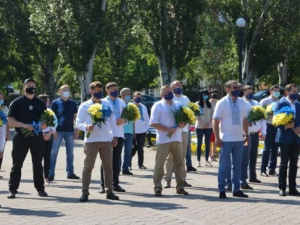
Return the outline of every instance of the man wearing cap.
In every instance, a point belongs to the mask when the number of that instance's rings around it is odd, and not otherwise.
[[[37,123],[41,115],[46,108],[45,102],[35,96],[36,82],[30,78],[24,81],[23,85],[24,95],[17,98],[10,104],[8,115],[8,122],[9,126],[15,127],[15,133],[13,139],[13,145],[12,154],[13,164],[10,175],[9,186],[9,193],[8,198],[13,199],[18,192],[19,185],[21,177],[21,170],[28,151],[30,149],[32,159],[34,178],[34,184],[39,196],[44,197],[48,196],[44,189],[45,189],[44,185],[42,161],[44,153],[44,142],[42,132],[39,132],[40,129],[44,129],[48,126],[46,124],[42,124],[40,128],[34,126],[34,122]]]

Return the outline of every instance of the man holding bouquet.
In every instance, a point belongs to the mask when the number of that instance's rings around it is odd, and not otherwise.
[[[34,178],[34,184],[39,196],[44,197],[48,196],[45,191],[43,173],[42,161],[44,154],[44,141],[41,129],[45,129],[47,125],[43,123],[41,127],[37,127],[33,124],[38,122],[42,114],[46,108],[46,104],[40,99],[35,96],[36,87],[36,83],[33,78],[29,78],[24,81],[23,85],[24,95],[17,98],[10,104],[8,115],[8,125],[14,127],[16,132],[13,138],[13,145],[12,154],[13,164],[10,175],[8,198],[13,199],[18,192],[19,185],[21,177],[21,170],[28,151],[30,149],[32,159]]]
[[[80,105],[78,113],[76,120],[76,127],[86,133],[84,141],[84,151],[85,155],[84,166],[82,174],[82,195],[80,199],[81,202],[85,202],[88,201],[89,191],[89,187],[91,179],[91,175],[95,162],[97,156],[99,152],[102,163],[105,178],[106,196],[107,199],[118,200],[118,196],[114,195],[113,191],[113,182],[112,159],[112,147],[115,147],[117,144],[117,132],[116,121],[114,115],[110,113],[106,118],[103,111],[102,112],[103,122],[97,125],[92,122],[95,121],[94,116],[89,111],[90,107],[95,105],[95,103],[102,104],[102,110],[106,106],[111,113],[112,107],[109,101],[102,99],[103,95],[103,87],[101,83],[97,81],[91,83],[89,87],[92,97],[88,100]],[[99,112],[95,112],[96,116]],[[113,136],[112,139],[111,132]]]
[[[277,129],[276,142],[279,143],[280,148],[281,152],[281,160],[279,168],[279,190],[280,188],[279,196],[286,196],[286,185],[288,163],[290,160],[289,167],[289,195],[298,196],[300,195],[299,191],[296,188],[296,184],[297,168],[299,154],[300,144],[300,140],[299,136],[300,132],[300,102],[297,101],[298,95],[298,87],[294,84],[288,84],[285,88],[285,93],[286,97],[283,97],[275,107],[274,112],[275,116],[272,120],[278,124],[283,124],[277,120],[276,115],[280,113],[286,114],[283,116],[288,116],[287,111],[294,112],[293,119],[284,125],[279,125]],[[283,120],[285,118],[280,116]]]
[[[169,154],[172,154],[175,174],[177,186],[176,187],[177,193],[186,195],[189,193],[184,190],[184,166],[182,152],[182,134],[181,136],[182,128],[186,125],[183,123],[176,124],[175,120],[174,113],[182,105],[178,102],[173,100],[173,89],[167,85],[162,87],[160,91],[162,99],[154,104],[151,111],[150,126],[154,127],[157,131],[157,148],[155,161],[154,174],[154,186],[155,196],[161,196],[162,188],[161,182],[163,177],[164,171],[164,167],[165,161]]]

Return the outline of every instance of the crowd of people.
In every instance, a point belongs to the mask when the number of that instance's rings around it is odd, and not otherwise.
[[[155,196],[161,196],[163,188],[171,188],[172,174],[174,170],[176,181],[176,194],[188,195],[185,188],[193,186],[186,181],[187,171],[196,171],[191,162],[191,135],[189,131],[189,125],[182,122],[176,123],[174,113],[180,106],[188,106],[190,99],[183,94],[182,83],[177,80],[160,88],[161,100],[154,104],[149,115],[147,109],[142,103],[142,92],[132,92],[128,87],[120,90],[117,83],[110,82],[105,85],[98,81],[92,82],[89,87],[91,98],[82,103],[78,109],[75,101],[70,99],[71,94],[69,85],[62,85],[59,90],[60,96],[50,104],[49,99],[45,94],[36,96],[36,81],[29,77],[23,84],[24,94],[13,101],[8,108],[3,105],[4,96],[0,92],[0,112],[7,118],[7,122],[2,117],[0,129],[0,169],[2,163],[3,153],[6,141],[9,140],[9,127],[15,127],[15,133],[13,137],[12,159],[13,163],[10,174],[8,198],[14,199],[18,191],[23,163],[29,150],[32,157],[34,184],[39,196],[44,197],[48,196],[45,189],[55,178],[55,169],[58,154],[63,138],[66,146],[66,179],[81,179],[74,173],[74,141],[78,136],[80,131],[84,132],[84,165],[82,173],[82,194],[79,200],[85,203],[89,198],[89,189],[92,173],[98,153],[102,164],[99,170],[101,177],[99,193],[106,193],[106,198],[112,200],[120,200],[114,192],[125,192],[125,188],[120,187],[119,174],[132,176],[132,157],[137,154],[138,169],[147,169],[144,164],[144,149],[146,134],[150,127],[156,129],[156,153],[153,180]],[[259,139],[265,142],[260,172],[260,176],[279,176],[279,196],[286,196],[288,163],[289,165],[289,195],[300,195],[296,187],[297,165],[300,146],[300,103],[298,99],[298,87],[292,83],[285,87],[285,97],[280,98],[280,87],[274,84],[270,89],[270,96],[258,102],[253,99],[253,87],[248,85],[242,87],[237,81],[231,80],[224,85],[227,95],[219,99],[219,92],[215,90],[200,90],[197,103],[203,112],[196,117],[195,124],[197,139],[197,166],[201,168],[201,147],[204,139],[205,149],[204,154],[205,166],[212,167],[212,161],[216,161],[216,147],[220,148],[218,176],[219,198],[227,199],[226,192],[232,192],[234,197],[248,197],[241,189],[254,189],[248,183],[261,183],[256,174],[256,167]],[[271,115],[265,120],[261,120],[253,124],[249,123],[248,116],[252,106],[267,106],[272,103],[289,105],[294,111],[295,117],[293,122],[283,126],[273,126]],[[102,108],[107,110],[104,122],[98,125],[94,122],[89,109],[96,104],[100,104]],[[129,103],[135,105],[138,109],[140,117],[137,121],[130,121],[122,117],[122,113]],[[48,107],[53,111],[57,122],[56,126],[49,126],[45,123],[37,124],[42,114]],[[279,146],[281,158],[278,175],[276,171],[278,148]],[[104,98],[104,89],[108,96]]]

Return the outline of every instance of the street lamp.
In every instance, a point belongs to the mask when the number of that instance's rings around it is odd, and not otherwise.
[[[239,18],[236,20],[236,24],[239,29],[239,83],[243,84],[242,83],[242,69],[243,55],[242,50],[243,52],[243,36],[244,34],[243,29],[246,25],[246,22],[244,18]]]

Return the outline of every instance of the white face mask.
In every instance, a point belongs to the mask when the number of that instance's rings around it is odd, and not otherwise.
[[[68,91],[64,91],[62,94],[63,97],[66,98],[66,99],[70,97],[70,92]]]

